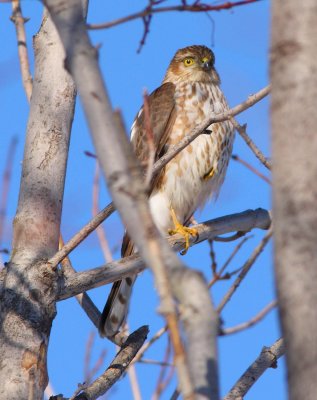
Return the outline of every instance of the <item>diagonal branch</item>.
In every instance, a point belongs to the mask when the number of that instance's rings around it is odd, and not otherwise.
[[[216,364],[216,338],[217,324],[216,315],[211,303],[207,288],[201,276],[194,271],[186,269],[159,233],[152,219],[147,199],[147,193],[143,183],[142,174],[126,135],[115,119],[98,63],[96,52],[90,43],[83,18],[81,0],[65,0],[57,3],[53,0],[44,0],[45,5],[48,9],[58,31],[66,52],[66,66],[76,82],[93,138],[98,158],[105,174],[110,192],[133,241],[138,248],[142,256],[153,270],[161,302],[161,311],[167,322],[173,345],[180,386],[185,399],[193,399],[194,388],[203,387],[206,392],[214,398],[218,398],[218,384]],[[188,342],[188,356],[191,360],[190,371],[186,359],[178,327],[178,317],[175,306],[173,295],[187,308],[200,310],[204,304],[204,312],[197,312],[192,320],[184,321]],[[204,352],[197,352],[196,342],[208,350]],[[187,284],[194,288],[191,293],[195,296],[188,296]],[[202,368],[195,368],[198,363]]]
[[[169,151],[154,164],[152,172],[152,179],[160,172],[162,168],[187,146],[212,123],[216,122],[220,122],[230,118],[234,115],[241,113],[255,104],[269,94],[270,90],[270,86],[267,86],[251,96],[246,100],[224,113],[215,115],[208,117],[188,135],[183,138],[180,142],[169,149]],[[115,205],[111,203],[102,210],[88,223],[68,242],[52,257],[49,261],[53,268],[57,266],[65,256],[66,256],[76,247],[108,217],[115,211]]]
[[[138,273],[145,268],[145,262],[136,254],[120,260],[109,263],[104,266],[77,273],[66,277],[61,277],[59,284],[59,291],[58,300],[63,300],[90,289],[113,282],[129,275]],[[195,226],[198,232],[198,240],[194,243],[199,243],[205,240],[211,239],[216,236],[239,230],[246,232],[256,228],[261,229],[268,229],[271,223],[269,212],[261,208],[256,210],[250,210],[237,214],[235,214],[211,220]],[[179,235],[175,235],[168,239],[173,248],[178,251],[182,249],[184,245],[184,238]],[[196,239],[191,238],[191,244]]]
[[[269,347],[263,347],[263,348],[260,354],[257,358],[244,373],[239,379],[229,392],[224,398],[223,400],[233,400],[242,399],[247,393],[254,384],[265,371],[269,368],[277,368],[277,361],[280,357],[284,355],[285,351],[285,347],[284,342],[282,338],[279,338],[273,345]]]
[[[106,371],[89,386],[82,390],[82,392],[73,399],[75,400],[93,400],[98,398],[108,391],[122,375],[126,370],[143,344],[147,337],[149,330],[147,326],[143,326],[130,335]]]
[[[249,259],[244,264],[241,271],[236,279],[222,300],[216,310],[220,313],[231,298],[233,294],[239,286],[240,284],[247,274],[258,257],[260,255],[272,236],[273,232],[272,227],[271,227],[259,244],[254,250],[251,255]]]

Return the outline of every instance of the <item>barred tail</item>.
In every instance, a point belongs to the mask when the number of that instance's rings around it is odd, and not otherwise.
[[[129,304],[132,291],[133,284],[137,276],[136,275],[132,275],[114,283],[112,287],[107,301],[100,318],[99,327],[99,332],[102,337],[112,337],[117,333],[125,321],[128,313]],[[127,234],[125,234],[121,252],[123,257],[130,256],[133,252],[133,245]]]

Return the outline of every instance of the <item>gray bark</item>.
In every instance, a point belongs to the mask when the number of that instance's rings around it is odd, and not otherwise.
[[[263,348],[260,354],[257,358],[247,369],[224,398],[223,400],[232,400],[243,399],[244,397],[256,382],[268,368],[277,368],[277,361],[285,352],[285,348],[283,339],[281,338],[276,341],[272,346]]]
[[[59,282],[59,287],[58,300],[63,300],[88,290],[107,284],[114,282],[132,274],[137,274],[145,268],[145,263],[137,254],[132,256],[108,263],[102,267],[92,268],[82,272],[64,273]],[[223,217],[208,221],[195,226],[199,235],[199,239],[194,243],[199,243],[205,240],[214,239],[216,236],[238,231],[248,232],[254,229],[268,229],[272,221],[268,211],[261,209],[255,210],[248,210],[244,212]],[[168,240],[172,248],[179,251],[184,247],[184,238],[181,242],[179,235],[172,235]],[[197,239],[191,238],[191,243]]]
[[[312,400],[316,398],[317,388],[317,272],[317,189],[316,181],[317,173],[317,137],[316,133],[317,121],[316,103],[317,95],[317,0],[307,0],[303,2],[276,0],[273,3],[271,72],[272,80],[272,125],[274,173],[273,177],[274,199],[275,247],[275,258],[278,298],[283,335],[285,339],[290,399],[295,400],[303,399]]]
[[[42,261],[54,255],[58,249],[58,242],[60,230],[60,223],[69,140],[75,101],[75,88],[71,78],[63,67],[64,52],[53,25],[45,16],[41,28],[34,40],[35,62],[35,73],[26,138],[18,208],[14,222],[13,248],[11,261],[3,273],[4,277],[0,290],[0,399],[21,400],[26,399],[39,400],[43,398],[43,393],[48,381],[46,359],[47,349],[52,321],[55,315],[56,281],[56,271]]]
[[[207,287],[200,274],[186,269],[169,247],[167,243],[159,234],[152,220],[148,205],[146,189],[143,184],[142,175],[126,136],[115,119],[97,61],[96,50],[91,47],[81,13],[79,0],[68,0],[57,3],[52,0],[46,0],[45,3],[59,32],[67,54],[67,65],[76,83],[92,134],[98,158],[103,168],[115,204],[133,240],[145,261],[150,265],[154,273],[162,304],[161,311],[168,320],[175,317],[174,305],[170,290],[171,286],[177,300],[191,308],[191,313],[196,315],[193,320],[184,315],[184,325],[188,340],[187,350],[190,357],[190,378],[183,352],[176,353],[175,362],[177,366],[180,385],[184,398],[193,398],[191,380],[195,391],[195,398],[210,399],[218,399],[218,391],[216,340],[218,327],[216,314],[211,302]],[[172,338],[176,333],[171,330]]]

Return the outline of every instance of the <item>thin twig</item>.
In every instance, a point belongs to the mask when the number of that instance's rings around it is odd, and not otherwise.
[[[112,202],[103,209],[90,221],[67,242],[49,261],[49,262],[54,269],[72,250],[76,247],[107,218],[116,210]]]
[[[272,228],[271,227],[263,238],[260,243],[254,250],[250,257],[243,266],[242,270],[222,300],[217,308],[218,313],[220,313],[231,298],[234,292],[236,291],[240,284],[247,274],[258,257],[261,253],[273,234]]]
[[[18,48],[18,52],[20,63],[21,72],[23,84],[28,101],[30,101],[32,90],[33,83],[32,82],[32,77],[30,71],[30,65],[28,56],[26,36],[24,24],[29,20],[23,17],[20,4],[20,0],[12,0],[12,12],[11,21],[15,24],[17,39]]]
[[[244,160],[237,155],[232,155],[231,158],[236,161],[239,162],[255,174],[262,179],[267,183],[271,185],[271,182],[269,178],[268,178],[258,170],[249,163]]]
[[[166,386],[166,380],[164,383],[164,379],[169,358],[170,358],[171,352],[171,343],[169,339],[168,340],[168,341],[163,361],[163,363],[160,370],[159,375],[154,393],[152,397],[152,400],[158,400],[160,397],[163,391]]]
[[[222,275],[225,270],[240,249],[246,242],[248,240],[252,237],[254,237],[251,235],[246,237],[245,237],[240,241],[226,261],[220,269],[220,270],[215,273],[212,280],[209,282],[208,286],[209,288],[212,287],[215,282],[219,280],[223,279]]]
[[[214,5],[200,4],[196,2],[192,5],[188,5],[184,3],[180,6],[172,6],[156,8],[151,7],[147,7],[143,10],[134,14],[129,15],[109,22],[98,24],[88,24],[87,28],[92,30],[101,29],[107,29],[120,24],[130,21],[148,16],[157,13],[177,11],[182,12],[186,11],[191,12],[199,12],[216,11],[227,10],[235,7],[250,4],[261,0],[242,0],[244,1],[230,2],[231,1],[218,5]]]
[[[227,335],[236,333],[249,328],[261,321],[271,310],[277,306],[277,301],[275,300],[271,302],[264,308],[255,316],[248,321],[235,326],[234,327],[221,329],[220,334],[221,335]]]
[[[160,339],[163,334],[167,332],[167,326],[166,326],[157,331],[156,333],[149,341],[144,344],[138,353],[133,361],[133,363],[137,362],[141,360],[144,354],[152,344],[156,342],[159,338]]]
[[[247,126],[245,123],[242,127],[234,118],[231,118],[231,121],[237,131],[255,155],[264,166],[270,170],[271,170],[272,166],[271,162],[263,154],[246,132],[246,128]]]
[[[174,364],[169,362],[153,360],[149,359],[145,359],[143,358],[137,362],[145,364],[154,365],[168,367],[174,367]]]
[[[5,166],[2,179],[2,186],[0,202],[0,250],[2,244],[4,233],[4,228],[6,219],[7,205],[9,190],[11,179],[14,157],[18,141],[17,136],[13,136],[11,140],[7,154]]]
[[[129,377],[130,384],[134,400],[142,400],[139,382],[138,381],[138,377],[137,377],[135,365],[131,364],[130,363],[130,367],[129,367],[127,372]]]
[[[84,389],[80,394],[75,397],[75,400],[88,400],[86,399],[94,400],[108,391],[111,386],[120,378],[127,368],[144,342],[147,336],[149,330],[147,326],[143,326],[130,335],[106,371],[90,385]]]
[[[215,275],[217,268],[216,254],[215,253],[213,244],[214,242],[213,240],[209,239],[208,241],[210,248],[210,252],[209,252],[211,260],[211,268],[213,275]]]
[[[142,400],[141,394],[140,387],[136,371],[136,367],[135,367],[134,363],[130,363],[130,367],[127,369],[127,373],[129,378],[131,389],[133,397],[134,400]],[[127,336],[128,336],[129,332],[129,326],[127,322],[126,322],[122,330],[125,331]]]
[[[90,367],[91,358],[93,345],[94,344],[95,336],[95,332],[91,332],[91,333],[88,338],[86,346],[85,356],[84,367],[84,378],[85,384],[90,384],[92,379],[101,368],[101,367],[104,363],[105,358],[106,354],[106,350],[102,350],[99,355],[99,356],[95,363],[93,367]]]
[[[276,341],[272,346],[263,348],[260,354],[257,358],[244,373],[235,384],[223,400],[232,400],[243,399],[246,394],[263,373],[269,368],[277,368],[277,360],[285,354],[285,346],[282,338]]]
[[[93,186],[93,200],[92,213],[93,217],[97,217],[99,210],[99,202],[100,182],[99,184],[100,178],[100,169],[99,164],[97,159],[96,161],[95,176],[94,175]],[[111,262],[113,259],[109,244],[104,230],[102,226],[100,224],[97,228],[96,226],[96,231],[102,251],[106,262]]]
[[[98,329],[99,325],[100,315],[101,315],[99,311],[87,293],[84,292],[76,295],[76,299],[83,309],[96,328]],[[65,257],[61,262],[63,274],[67,278],[68,278],[76,274],[77,272],[73,267],[69,258],[70,257]],[[62,247],[63,245],[63,240],[60,234],[59,242],[59,246]]]

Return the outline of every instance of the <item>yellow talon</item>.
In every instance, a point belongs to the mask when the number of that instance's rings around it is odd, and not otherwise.
[[[213,166],[210,171],[206,173],[203,177],[203,180],[208,180],[210,179],[215,175],[216,171]]]
[[[170,213],[171,211],[171,215],[174,225],[175,229],[169,229],[168,232],[171,235],[177,234],[177,233],[183,236],[185,240],[185,249],[181,252],[182,256],[186,254],[190,246],[189,245],[189,240],[190,236],[198,236],[198,232],[197,229],[184,226],[179,222],[175,213],[175,212],[171,206]]]

